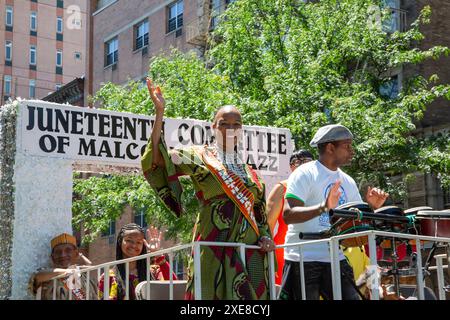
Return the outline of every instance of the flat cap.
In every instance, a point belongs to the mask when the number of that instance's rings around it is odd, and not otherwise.
[[[349,139],[353,139],[353,135],[348,128],[342,125],[338,124],[334,124],[330,125],[327,125],[320,128],[318,130],[310,142],[310,147],[317,147],[317,145],[328,142],[344,140]]]

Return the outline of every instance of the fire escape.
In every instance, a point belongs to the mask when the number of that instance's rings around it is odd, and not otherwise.
[[[186,39],[187,43],[197,46],[202,53],[205,51],[210,33],[215,27],[219,21],[220,16],[225,10],[227,6],[233,0],[197,0],[197,15],[193,20],[187,23],[185,27],[186,33]]]

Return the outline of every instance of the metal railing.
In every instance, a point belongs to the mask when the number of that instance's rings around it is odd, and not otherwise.
[[[328,243],[330,250],[333,296],[333,300],[342,300],[340,263],[339,255],[341,251],[339,243],[341,240],[364,236],[368,237],[370,266],[377,266],[376,236],[391,239],[399,239],[416,240],[417,268],[416,281],[417,279],[418,299],[424,300],[424,281],[422,261],[422,241],[450,245],[450,238],[435,237],[370,230],[366,231],[331,237],[326,239],[310,240],[295,243],[276,246],[277,249],[292,247],[298,247],[300,253],[299,257],[301,293],[302,299],[306,299],[305,281],[303,252],[305,246],[321,243]],[[196,300],[202,300],[201,287],[202,272],[200,259],[202,246],[209,246],[232,247],[238,248],[241,259],[245,266],[246,261],[245,254],[247,249],[259,249],[259,246],[240,243],[216,242],[208,242],[201,241],[188,244],[180,245],[131,258],[108,262],[78,270],[79,274],[86,273],[86,299],[89,299],[90,292],[90,272],[97,271],[97,278],[100,279],[102,268],[104,276],[103,299],[108,301],[110,288],[109,279],[109,271],[111,267],[121,264],[125,264],[126,274],[125,280],[126,292],[125,300],[129,300],[129,262],[145,259],[148,267],[152,257],[157,257],[165,254],[169,255],[170,278],[164,282],[169,283],[169,299],[173,300],[173,275],[174,253],[191,248],[193,253],[194,271],[194,287]],[[436,255],[437,266],[428,269],[437,271],[440,300],[445,300],[445,287],[443,269],[448,267],[442,263],[446,255]],[[269,270],[269,292],[271,301],[276,299],[275,270],[275,258],[274,251],[268,252]],[[371,300],[379,300],[380,277],[374,270],[374,274],[370,275],[372,280],[371,295]],[[146,288],[146,298],[150,298],[150,270],[147,266]],[[53,299],[56,299],[56,280],[64,278],[68,275],[61,275],[53,278]],[[72,300],[72,291],[69,289],[69,300]]]
[[[341,283],[341,277],[339,259],[339,241],[346,239],[364,236],[368,236],[369,256],[371,266],[378,267],[376,249],[376,237],[380,236],[384,238],[416,240],[417,268],[416,281],[417,279],[418,300],[424,300],[424,282],[422,262],[422,241],[429,241],[435,243],[444,243],[450,246],[450,238],[435,237],[398,233],[371,230],[332,237],[325,239],[306,241],[299,243],[288,244],[277,246],[277,248],[296,247],[300,248],[299,262],[300,270],[300,279],[302,299],[306,299],[304,283],[304,275],[303,247],[313,244],[324,243],[328,243],[330,250],[333,296],[334,300],[342,300]],[[444,266],[442,262],[446,255],[439,255],[435,257],[437,261],[436,269],[438,273],[439,299],[445,300],[444,280],[443,271]],[[380,282],[380,278],[374,267],[373,272],[370,276],[372,280],[371,293],[371,300],[380,300],[379,292]],[[432,270],[435,268],[428,268]]]

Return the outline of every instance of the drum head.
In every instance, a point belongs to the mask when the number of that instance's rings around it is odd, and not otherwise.
[[[419,211],[416,216],[418,218],[450,218],[450,211],[446,210],[438,211],[435,210],[433,211],[429,210],[431,211]]]
[[[404,210],[404,213],[407,215],[414,215],[416,214],[420,211],[429,211],[434,209],[431,207],[426,206],[422,206],[420,207],[416,207],[410,208],[406,210]]]
[[[335,208],[338,209],[342,209],[347,210],[352,208],[356,208],[362,211],[367,212],[373,212],[372,208],[368,205],[368,203],[361,201],[356,201],[352,202],[348,202],[337,207]]]
[[[377,213],[388,214],[393,215],[397,215],[401,216],[405,215],[403,210],[397,206],[386,206],[378,208],[373,212]]]

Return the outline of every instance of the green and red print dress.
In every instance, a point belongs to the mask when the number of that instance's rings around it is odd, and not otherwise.
[[[222,165],[215,148],[194,146],[186,149],[175,149],[168,151],[163,141],[158,145],[165,162],[165,169],[152,165],[152,145],[150,141],[141,160],[145,177],[151,186],[169,209],[179,216],[183,213],[181,198],[182,189],[179,180],[179,176],[190,176],[199,202],[199,212],[194,233],[194,241],[231,242],[257,245],[260,236],[271,236],[265,209],[265,186],[254,170],[247,165],[243,165],[244,176],[235,174]],[[246,250],[246,260],[244,264],[237,248],[216,246],[212,247],[201,246],[201,299],[206,300],[222,299],[235,300],[247,300],[269,299],[268,276],[268,260],[266,254],[258,249]],[[194,299],[194,266],[191,258],[185,299]]]

